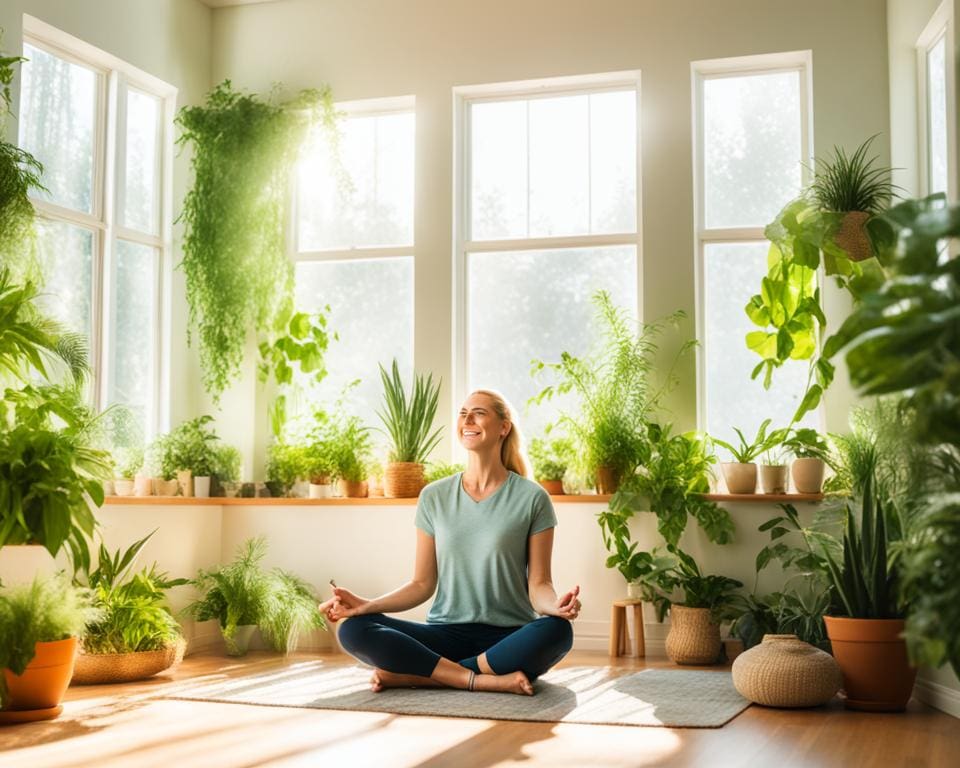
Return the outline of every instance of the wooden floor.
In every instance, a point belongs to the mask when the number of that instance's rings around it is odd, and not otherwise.
[[[676,729],[493,721],[405,716],[168,700],[160,698],[171,681],[212,673],[240,675],[264,671],[318,655],[302,653],[287,659],[261,652],[239,660],[209,655],[190,656],[172,675],[143,683],[70,688],[62,717],[51,722],[0,727],[0,765],[27,768],[189,767],[248,766],[409,766],[467,768],[474,766],[567,766],[574,768],[617,766],[776,766],[782,768],[801,766],[951,766],[960,766],[960,720],[913,702],[905,714],[890,715],[847,712],[838,703],[816,710],[788,711],[752,707],[721,729]],[[610,664],[606,654],[574,652],[565,661],[565,665]],[[322,657],[332,664],[351,663],[346,656],[327,654]],[[617,666],[642,669],[645,665],[631,659],[618,659]],[[651,661],[647,666],[670,666],[666,661]]]

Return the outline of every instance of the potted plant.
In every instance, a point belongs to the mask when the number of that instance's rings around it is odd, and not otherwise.
[[[114,491],[117,496],[127,497],[134,494],[134,479],[144,463],[144,452],[142,448],[118,448],[113,451],[113,462],[115,470]]]
[[[788,474],[788,467],[785,460],[785,454],[775,446],[768,449],[764,454],[763,460],[759,466],[759,483],[762,494],[785,494],[787,490]]]
[[[730,443],[715,437],[711,438],[713,443],[727,450],[732,458],[731,462],[721,462],[721,468],[729,494],[754,494],[757,483],[757,466],[753,460],[765,451],[781,443],[787,430],[779,429],[766,433],[772,419],[767,418],[761,424],[753,442],[748,442],[739,428],[733,428],[739,438],[739,445],[735,447]]]
[[[238,495],[242,458],[240,452],[237,448],[223,443],[219,443],[213,447],[211,460],[213,477],[216,481],[219,494],[228,497],[234,497]]]
[[[398,363],[394,358],[390,374],[380,364],[380,372],[384,390],[384,409],[378,412],[391,443],[388,463],[385,470],[384,495],[388,497],[407,498],[417,497],[424,484],[424,462],[439,441],[442,427],[431,432],[436,413],[440,388],[440,381],[434,386],[432,374],[425,377],[415,373],[412,390],[408,397],[400,376]]]
[[[568,438],[558,437],[553,439],[543,438],[535,438],[530,442],[529,452],[533,468],[534,477],[547,491],[551,495],[564,495],[563,478],[574,455],[573,442]]]
[[[150,477],[153,495],[168,497],[176,496],[180,486],[176,475],[178,470],[173,459],[173,454],[169,447],[169,435],[160,435],[145,449],[144,464],[142,469],[143,477]],[[141,492],[136,495],[151,495]]]
[[[209,425],[213,420],[211,416],[205,415],[184,422],[171,431],[164,442],[165,464],[174,468],[183,496],[192,496],[209,497],[210,482],[213,471],[215,448],[220,439]],[[193,483],[197,484],[197,491],[194,495]]]
[[[333,474],[338,478],[340,495],[350,498],[366,497],[368,492],[367,481],[368,465],[372,458],[372,444],[369,431],[356,416],[342,415],[331,423],[326,438],[327,451]]]
[[[35,579],[31,584],[0,591],[0,713],[0,723],[9,723],[51,719],[57,717],[62,711],[61,701],[72,676],[78,645],[78,638],[88,622],[96,618],[96,610],[92,608],[89,592],[71,585],[61,576],[48,579]]]
[[[289,495],[297,482],[309,477],[316,468],[316,453],[311,446],[289,444],[282,442],[278,442],[271,445],[268,450],[266,469],[267,485],[272,496],[280,497]]]
[[[166,593],[170,588],[188,583],[188,579],[171,579],[154,565],[134,573],[133,568],[139,553],[153,532],[124,550],[112,554],[100,543],[96,569],[92,569],[89,557],[82,557],[74,562],[75,569],[74,584],[90,588],[99,616],[85,629],[71,682],[82,684],[116,683],[144,679],[167,669],[182,660],[186,644],[180,627],[166,604]]]
[[[246,653],[254,630],[259,626],[266,641],[272,648],[285,652],[293,650],[301,632],[309,628],[325,629],[325,622],[318,610],[316,597],[309,585],[294,575],[280,569],[264,570],[260,565],[266,554],[266,541],[262,536],[245,542],[231,563],[208,570],[202,570],[191,583],[201,591],[201,597],[183,609],[198,621],[217,619],[224,638],[229,655],[241,656]]]
[[[826,441],[816,430],[809,428],[794,428],[782,445],[794,457],[790,469],[794,487],[798,493],[817,494],[822,490],[826,466],[826,460],[829,454],[829,447]]]

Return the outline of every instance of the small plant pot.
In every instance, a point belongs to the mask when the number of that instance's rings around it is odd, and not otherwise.
[[[627,599],[642,599],[642,584],[639,582],[627,582]]]
[[[797,458],[792,462],[791,471],[794,487],[798,493],[816,494],[821,492],[825,473],[825,462],[817,458]]]
[[[298,480],[291,486],[289,494],[291,498],[308,498],[309,494],[309,481],[303,480]]]
[[[211,476],[202,476],[193,478],[194,491],[197,498],[210,498],[211,480]]]
[[[134,495],[140,497],[150,496],[153,495],[153,478],[137,475],[134,480]]]
[[[78,638],[72,637],[64,640],[36,643],[34,657],[21,675],[15,675],[8,669],[3,671],[8,691],[7,707],[0,714],[0,722],[3,715],[12,715],[13,719],[25,720],[34,719],[52,719],[60,714],[62,699],[72,677],[78,649]],[[31,712],[18,717],[12,713],[26,711]]]
[[[162,478],[154,478],[153,483],[154,495],[165,497],[175,497],[179,488],[179,481],[176,479],[166,480]]]
[[[547,492],[550,496],[564,495],[564,490],[562,480],[552,479],[554,480],[539,480],[540,484]]]
[[[310,483],[308,493],[310,499],[327,499],[333,497],[333,490],[334,486],[330,483]]]
[[[232,481],[221,482],[221,486],[224,492],[224,496],[227,498],[234,498],[239,496],[241,487],[241,483]]]
[[[239,496],[243,498],[252,498],[256,497],[256,483],[252,482],[245,482],[241,484]]]
[[[851,261],[863,261],[873,256],[873,251],[869,237],[864,227],[870,216],[869,212],[852,211],[845,214],[837,231],[834,236],[834,242],[847,253]]]
[[[384,483],[384,496],[392,498],[417,498],[424,485],[424,468],[423,464],[411,462],[389,462],[385,468]]]
[[[721,649],[720,626],[714,622],[708,608],[691,608],[676,604],[670,608],[671,625],[666,640],[666,651],[669,658],[677,664],[690,665],[709,665],[717,662]]]
[[[752,494],[756,492],[757,478],[757,465],[752,463],[721,462],[721,468],[728,492],[732,494]]]
[[[788,475],[788,467],[785,465],[761,465],[759,469],[760,485],[762,494],[785,494],[786,490]]]
[[[188,470],[179,470],[176,474],[178,485],[182,496],[186,498],[193,497],[192,471]]]
[[[337,482],[340,495],[347,498],[365,498],[368,494],[368,486],[367,481],[349,481],[341,479]]]
[[[237,626],[232,638],[224,637],[227,655],[232,656],[244,656],[248,651],[253,635],[257,628],[256,624]]]
[[[125,479],[115,479],[113,482],[114,490],[114,494],[119,497],[128,497],[134,495],[134,488],[135,484],[133,480]]]
[[[603,495],[612,495],[618,490],[620,479],[620,474],[616,469],[609,467],[596,467],[596,489],[598,494]]]

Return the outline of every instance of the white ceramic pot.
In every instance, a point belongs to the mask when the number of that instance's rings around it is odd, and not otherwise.
[[[825,461],[815,458],[797,458],[792,463],[791,471],[794,487],[798,493],[821,493],[825,470]]]
[[[193,497],[192,476],[192,472],[189,470],[179,470],[176,474],[177,481],[182,497]]]
[[[137,475],[134,479],[134,495],[140,497],[153,495],[153,479],[145,476]]]
[[[324,499],[333,497],[333,484],[319,484],[309,483],[309,498],[314,499]]]
[[[751,494],[755,493],[757,482],[757,465],[752,463],[723,462],[721,467],[728,492],[732,494]]]
[[[785,494],[786,490],[788,475],[788,467],[785,465],[761,465],[759,471],[761,492],[764,494]]]
[[[117,479],[113,481],[114,491],[115,495],[121,497],[128,497],[134,495],[134,488],[135,484],[133,480],[125,479]]]
[[[210,491],[211,477],[209,476],[193,477],[194,491],[196,498],[210,498]]]

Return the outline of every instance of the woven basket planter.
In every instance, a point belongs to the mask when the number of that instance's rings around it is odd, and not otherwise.
[[[854,211],[846,213],[837,232],[834,236],[835,243],[846,252],[852,261],[863,261],[873,256],[872,246],[864,227],[865,223],[870,219],[870,213]]]
[[[707,665],[715,663],[718,659],[722,645],[719,626],[712,619],[710,610],[706,608],[691,608],[680,605],[675,605],[670,608],[671,625],[666,640],[666,651],[668,656],[674,663],[689,665]]]
[[[831,655],[798,639],[796,635],[782,635],[766,634],[761,643],[738,656],[733,662],[732,671],[734,685],[740,694],[755,703],[771,707],[790,708],[819,706],[831,700],[841,686],[842,680],[839,664]]]
[[[392,498],[414,498],[418,496],[424,485],[424,469],[423,464],[410,462],[391,462],[386,465],[384,476],[384,496]]]
[[[186,646],[185,640],[181,637],[177,643],[160,650],[128,653],[124,654],[92,654],[82,653],[78,655],[71,684],[97,684],[120,683],[145,679],[168,669],[182,661]]]

